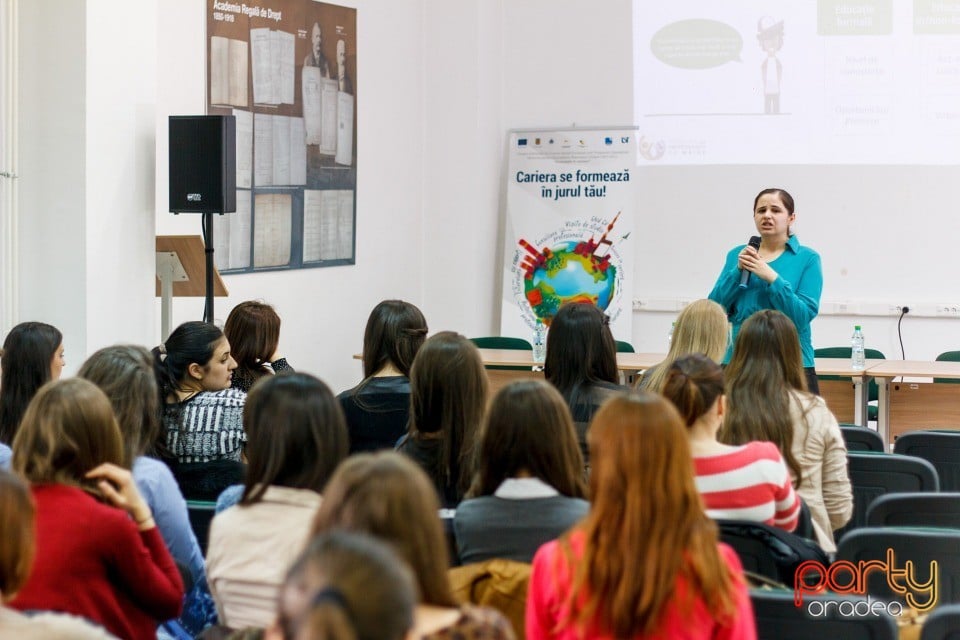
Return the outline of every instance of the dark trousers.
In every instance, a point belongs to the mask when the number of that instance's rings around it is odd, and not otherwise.
[[[805,367],[804,370],[807,381],[808,391],[813,394],[819,395],[819,391],[818,378],[814,367]]]

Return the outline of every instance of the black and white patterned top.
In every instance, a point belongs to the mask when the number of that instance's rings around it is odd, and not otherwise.
[[[231,387],[248,393],[255,382],[264,375],[269,375],[283,371],[294,371],[285,358],[280,358],[270,363],[263,363],[264,372],[257,376],[245,369],[239,367],[233,371],[231,385]]]
[[[168,451],[181,463],[209,462],[215,460],[240,460],[241,451],[246,440],[242,422],[242,415],[247,393],[231,388],[213,392],[203,391],[178,404],[169,404],[164,407],[163,421]]]

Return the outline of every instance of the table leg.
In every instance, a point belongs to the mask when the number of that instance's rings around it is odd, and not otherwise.
[[[854,403],[854,423],[864,427],[868,426],[867,399],[867,395],[866,391],[867,385],[867,380],[863,377],[853,377],[855,402]]]
[[[890,433],[890,386],[891,378],[885,378],[875,377],[879,389],[878,400],[878,433],[881,437],[888,452],[891,450]]]

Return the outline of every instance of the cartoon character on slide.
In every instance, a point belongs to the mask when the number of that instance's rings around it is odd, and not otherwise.
[[[782,65],[776,55],[783,46],[784,30],[784,22],[765,15],[758,22],[758,32],[757,36],[760,48],[767,54],[761,66],[762,78],[764,93],[764,114],[780,114],[780,90],[782,74]]]

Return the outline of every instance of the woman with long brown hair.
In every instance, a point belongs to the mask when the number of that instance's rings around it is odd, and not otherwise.
[[[797,331],[790,319],[779,311],[763,310],[754,314],[744,323],[736,340],[732,357],[725,373],[729,409],[719,436],[723,443],[738,445],[753,441],[769,441],[777,445],[791,472],[796,491],[809,507],[817,541],[826,552],[836,551],[832,530],[842,527],[851,518],[853,507],[852,490],[847,471],[846,445],[836,419],[821,398],[808,392]]]
[[[244,392],[249,392],[254,383],[263,377],[282,371],[294,371],[285,358],[279,354],[279,343],[281,319],[272,306],[263,302],[253,300],[241,302],[233,308],[228,316],[223,329],[224,334],[231,346],[231,355],[237,364],[231,379],[231,387]]]
[[[461,637],[474,637],[492,640],[510,640],[514,637],[509,622],[494,610],[458,604],[453,595],[447,575],[448,564],[447,547],[438,513],[439,504],[429,479],[412,461],[394,452],[356,454],[342,463],[329,482],[314,523],[312,536],[338,529],[369,534],[389,544],[412,571],[417,583],[420,599],[414,613],[414,627],[409,637],[424,640]]]
[[[476,476],[468,496],[457,508],[454,523],[459,559],[464,564],[497,558],[529,563],[539,546],[563,533],[587,513],[589,506],[585,499],[587,493],[583,462],[569,410],[558,391],[543,380],[523,380],[511,383],[500,390],[493,399],[480,437]]]
[[[483,419],[487,398],[488,381],[478,349],[466,337],[446,330],[430,337],[416,355],[411,371],[411,410],[408,434],[397,444],[397,449],[415,460],[433,481],[444,507],[456,507],[470,486],[474,471],[475,442]]]
[[[526,639],[546,638],[726,638],[751,639],[756,637],[752,610],[739,559],[731,548],[719,542],[716,525],[706,516],[694,482],[693,465],[685,429],[674,407],[664,398],[645,392],[615,396],[601,407],[590,426],[589,439],[592,467],[590,482],[592,504],[588,516],[567,535],[540,548],[534,559],[527,600]]]

